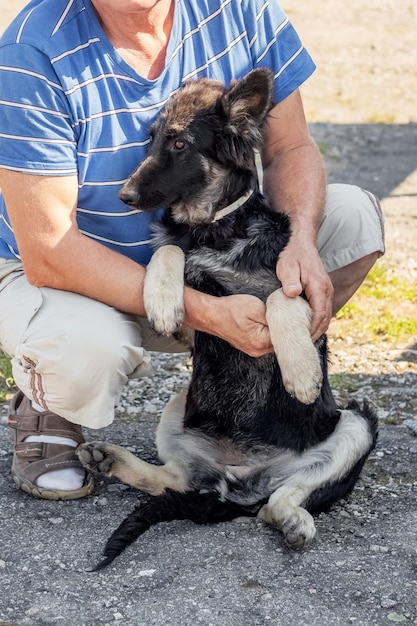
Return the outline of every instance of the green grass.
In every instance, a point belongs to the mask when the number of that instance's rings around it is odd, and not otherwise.
[[[1,350],[0,352],[0,401],[5,400],[10,388],[13,387],[14,383],[11,365],[10,358],[5,355]]]
[[[340,321],[354,335],[358,333],[368,335],[373,341],[405,341],[417,333],[417,317],[416,313],[417,293],[417,281],[410,281],[395,274],[392,268],[383,263],[377,263],[353,299],[344,306],[336,315],[336,319]]]
[[[320,151],[320,152],[324,159],[331,160],[335,160],[339,159],[335,155],[331,153],[331,146],[329,142],[317,140],[316,143]]]
[[[384,113],[379,112],[375,112],[370,115],[366,121],[372,124],[388,124],[392,125],[398,123],[396,114],[386,112]]]
[[[360,384],[356,376],[348,374],[343,374],[338,373],[334,374],[330,374],[329,379],[332,389],[336,390],[340,392],[344,392],[347,394],[356,392],[360,388]]]
[[[391,301],[399,299],[413,301],[417,301],[417,281],[410,282],[405,279],[394,274],[392,269],[383,263],[379,263],[374,266],[359,291],[362,296]]]
[[[399,319],[387,310],[382,317],[369,322],[369,328],[374,338],[380,337],[398,340],[402,340],[417,334],[417,319],[409,317],[404,317]]]

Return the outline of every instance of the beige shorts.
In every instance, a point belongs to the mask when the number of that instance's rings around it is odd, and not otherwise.
[[[73,422],[92,428],[100,428],[112,423],[124,384],[130,379],[153,375],[150,352],[185,352],[187,347],[173,339],[156,335],[145,318],[125,314],[101,303],[76,294],[47,288],[36,288],[27,283],[20,261],[0,259],[0,346],[12,359],[13,375],[19,388],[37,403]],[[318,246],[325,268],[329,272],[349,264],[373,252],[384,253],[383,219],[379,204],[374,196],[356,187],[347,185],[330,185],[324,217],[318,236]]]

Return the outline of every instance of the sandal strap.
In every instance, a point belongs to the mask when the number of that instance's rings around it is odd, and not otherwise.
[[[48,472],[60,469],[73,468],[83,468],[80,462],[75,455],[75,447],[59,444],[38,442],[19,443],[15,447],[16,462],[20,465],[23,461],[24,467],[24,477],[34,484],[39,476]]]
[[[81,432],[81,427],[71,423],[59,416],[50,412],[44,413],[35,413],[32,415],[19,415],[15,414],[9,416],[8,423],[9,427],[19,432],[16,435],[17,443],[21,441],[29,435],[35,435],[44,434],[50,436],[59,436],[69,438],[74,440],[78,443],[84,443],[84,438]]]
[[[17,444],[23,441],[27,436],[43,434],[50,436],[59,436],[69,438],[74,440],[78,443],[83,443],[85,440],[82,434],[81,426],[70,422],[58,415],[49,411],[39,412],[33,408],[29,399],[19,392],[16,396],[11,406],[11,410],[9,414],[8,423],[14,434],[14,443]]]

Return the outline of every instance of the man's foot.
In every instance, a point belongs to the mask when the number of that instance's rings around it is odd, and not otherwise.
[[[46,499],[59,500],[77,499],[92,493],[94,485],[91,475],[85,472],[74,451],[78,445],[85,442],[80,426],[72,423],[57,415],[48,411],[37,411],[20,390],[12,399],[9,409],[9,426],[12,432],[15,446],[12,468],[12,475],[19,488],[33,496]]]

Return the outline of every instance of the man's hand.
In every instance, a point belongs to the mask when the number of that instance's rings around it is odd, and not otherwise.
[[[216,334],[230,343],[236,348],[254,357],[259,357],[264,355],[273,351],[268,325],[266,319],[266,308],[264,303],[256,297],[249,295],[238,294],[219,299],[220,309],[223,311],[217,319],[222,323],[217,328]]]
[[[332,315],[333,286],[324,268],[316,247],[311,244],[306,245],[305,242],[300,242],[294,235],[285,249],[280,255],[277,265],[277,275],[282,284],[283,292],[289,297],[294,297],[299,295],[304,291],[313,312],[310,331],[314,342],[327,331]]]
[[[251,295],[240,294],[221,297],[214,297],[186,288],[185,292],[186,302],[186,325],[192,328],[218,336],[240,350],[253,357],[258,357],[273,352],[273,348],[265,315],[266,311],[265,304],[259,299]]]

